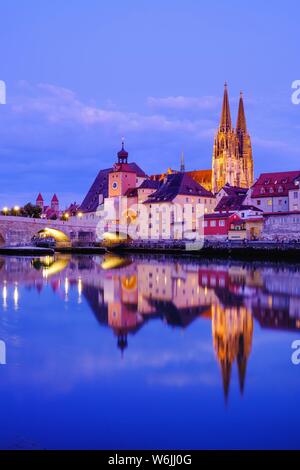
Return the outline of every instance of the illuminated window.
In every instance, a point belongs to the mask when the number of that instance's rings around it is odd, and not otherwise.
[[[267,203],[269,205],[267,206],[272,206],[272,201],[270,198]]]

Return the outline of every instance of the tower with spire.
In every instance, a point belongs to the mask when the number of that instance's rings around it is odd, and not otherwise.
[[[215,193],[219,191],[226,183],[232,186],[249,187],[253,184],[253,164],[251,142],[250,137],[247,131],[242,92],[240,96],[236,130],[232,126],[227,83],[225,83],[223,100],[220,124],[214,140],[212,167],[212,188]]]

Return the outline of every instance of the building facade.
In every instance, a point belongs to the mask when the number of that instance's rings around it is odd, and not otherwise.
[[[294,211],[299,209],[299,191],[300,171],[288,171],[286,172],[282,172],[262,173],[250,189],[247,199],[248,203],[253,205],[265,212],[271,212],[275,213],[280,212]]]

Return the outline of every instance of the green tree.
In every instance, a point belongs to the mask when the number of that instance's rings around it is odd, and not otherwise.
[[[40,218],[41,216],[42,211],[41,207],[34,205],[30,203],[27,203],[25,206],[20,209],[20,213],[23,217]]]

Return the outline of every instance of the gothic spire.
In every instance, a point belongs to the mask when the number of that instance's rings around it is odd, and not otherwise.
[[[229,393],[229,389],[231,377],[231,373],[232,365],[229,359],[225,358],[220,361],[221,367],[223,386],[223,387],[225,402],[227,402]]]
[[[185,172],[185,161],[184,156],[184,152],[182,149],[181,159],[180,172]]]
[[[237,133],[246,133],[247,131],[245,114],[244,107],[243,98],[243,94],[244,93],[240,92],[239,106],[238,111],[237,123],[236,128]]]
[[[225,81],[224,90],[224,94],[223,98],[222,111],[220,123],[220,132],[224,132],[228,131],[232,129],[232,125],[231,118],[229,102],[228,95],[227,84]]]

